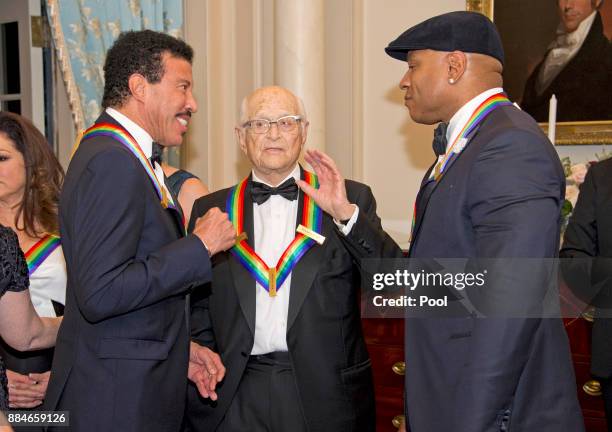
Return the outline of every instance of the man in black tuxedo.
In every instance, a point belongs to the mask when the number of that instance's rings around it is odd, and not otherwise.
[[[612,313],[612,231],[612,159],[596,163],[590,168],[581,187],[577,202],[564,235],[564,241],[560,254],[565,277],[572,290],[582,299],[596,307],[595,319],[592,326],[591,373],[600,381],[605,405],[606,416],[608,420],[609,430],[612,429]]]
[[[219,254],[213,258],[213,281],[208,287],[209,295],[198,289],[199,300],[192,303],[192,336],[197,342],[218,352],[227,368],[227,375],[218,388],[218,400],[214,403],[199,397],[193,385],[189,390],[186,430],[206,432],[261,431],[375,431],[375,412],[371,365],[362,333],[358,299],[358,268],[333,231],[339,229],[329,215],[323,214],[319,234],[325,238],[322,244],[314,243],[299,259],[284,282],[279,281],[274,291],[270,284],[255,278],[233,251]],[[307,137],[308,123],[302,102],[288,90],[278,87],[266,87],[257,90],[245,99],[236,133],[241,148],[252,164],[252,172],[244,182],[244,196],[239,200],[247,245],[269,267],[275,266],[288,245],[295,239],[298,224],[306,225],[303,216],[305,198],[294,183],[310,175],[297,162]],[[375,211],[375,201],[368,186],[347,180],[348,196],[361,207],[373,225],[381,226]],[[195,218],[214,208],[225,209],[234,187],[203,196],[194,205],[190,229],[194,227]]]
[[[189,361],[189,377],[197,382],[203,394],[214,398],[214,380],[207,378],[210,372],[222,378],[224,370],[219,358],[209,350],[190,343],[187,320],[188,294],[194,284],[209,280],[211,276],[210,256],[231,246],[236,236],[226,214],[216,209],[196,221],[191,235],[186,236],[181,211],[165,186],[163,173],[158,163],[150,162],[153,140],[164,146],[180,146],[192,113],[198,108],[192,94],[192,49],[182,41],[167,35],[151,31],[122,33],[108,52],[104,67],[105,86],[102,104],[106,109],[84,136],[69,166],[60,202],[60,228],[68,275],[67,296],[64,321],[59,333],[44,409],[69,411],[71,431],[179,431],[184,411]]]
[[[407,30],[386,48],[387,55],[407,62],[408,69],[400,83],[411,118],[419,124],[438,124],[434,146],[437,159],[425,176],[416,201],[415,222],[409,254],[410,258],[424,260],[444,258],[479,259],[544,258],[557,256],[559,234],[559,211],[564,195],[564,176],[556,152],[532,118],[511,104],[502,90],[503,51],[499,36],[492,22],[479,13],[453,12],[432,18]],[[478,309],[456,319],[432,314],[425,318],[407,319],[405,328],[406,382],[406,417],[412,432],[472,432],[515,431],[578,432],[584,429],[577,397],[567,338],[561,320],[525,316],[503,308],[506,301],[520,306],[523,294],[528,307],[542,301],[540,273],[546,268],[539,266],[526,279],[524,274],[508,273],[502,264],[497,280],[483,288],[480,298],[502,314],[486,318],[477,318]],[[398,257],[400,253],[393,241],[362,213],[362,207],[346,195],[343,180],[333,161],[322,152],[312,151],[306,156],[320,178],[321,186],[317,191],[300,182],[300,187],[336,219],[358,218],[350,232],[341,238],[356,258]],[[474,117],[485,105],[487,114]]]
[[[558,100],[556,121],[579,121],[612,120],[612,105],[601,90],[612,88],[612,45],[604,33],[603,23],[599,10],[604,0],[558,0],[558,10],[561,19],[556,39],[552,42],[545,56],[528,78],[524,90],[521,105],[524,110],[534,117],[536,121],[544,122],[548,120],[550,98],[554,93]]]

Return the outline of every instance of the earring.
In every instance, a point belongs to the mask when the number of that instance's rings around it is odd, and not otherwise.
[[[454,85],[455,81],[453,78],[449,78],[448,81],[448,83],[452,85],[453,83]]]

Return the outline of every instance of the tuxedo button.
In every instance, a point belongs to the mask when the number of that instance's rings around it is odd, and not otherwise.
[[[248,357],[250,355],[246,352],[243,351],[242,350],[240,354],[244,357]]]

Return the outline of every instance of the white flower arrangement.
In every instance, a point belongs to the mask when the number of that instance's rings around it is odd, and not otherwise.
[[[589,168],[598,162],[612,157],[612,153],[608,152],[604,147],[602,154],[595,154],[596,160],[584,163],[572,164],[569,157],[564,157],[561,161],[564,169],[566,180],[566,186],[565,199],[561,211],[563,222],[562,229],[564,230],[567,224],[575,206],[579,195],[579,190],[585,178]]]

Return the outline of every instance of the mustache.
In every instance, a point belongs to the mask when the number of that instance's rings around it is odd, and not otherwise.
[[[189,117],[190,119],[192,115],[192,112],[190,111],[183,111],[185,112],[180,112],[175,115],[178,116],[184,115]]]

